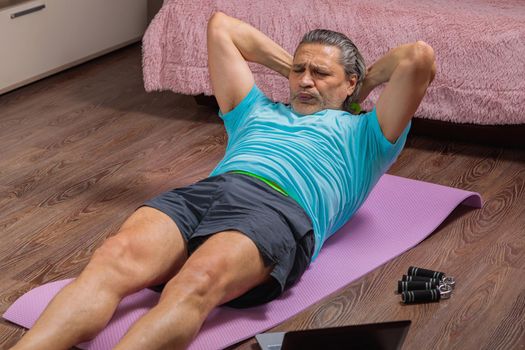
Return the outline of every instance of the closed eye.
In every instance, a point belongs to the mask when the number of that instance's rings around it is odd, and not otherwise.
[[[329,74],[324,72],[318,71],[314,71],[314,73],[322,76],[327,76],[331,74]],[[304,69],[293,69],[294,72],[299,73],[304,71]]]

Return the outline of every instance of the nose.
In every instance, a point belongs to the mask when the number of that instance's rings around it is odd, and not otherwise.
[[[299,80],[299,84],[301,88],[306,88],[311,87],[315,84],[313,84],[313,80],[310,74],[306,71],[300,76]]]

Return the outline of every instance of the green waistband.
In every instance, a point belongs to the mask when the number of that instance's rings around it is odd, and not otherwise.
[[[260,176],[246,171],[238,170],[236,171],[229,171],[229,173],[239,173],[255,177],[263,181],[276,190],[286,196],[288,196],[288,195],[280,186],[275,183]]]

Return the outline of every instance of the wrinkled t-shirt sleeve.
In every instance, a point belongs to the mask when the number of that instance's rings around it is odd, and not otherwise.
[[[367,125],[365,129],[366,134],[365,139],[368,144],[367,147],[370,156],[374,158],[378,167],[380,167],[376,170],[382,174],[386,172],[391,165],[395,162],[404,147],[411,124],[411,120],[407,125],[395,143],[391,143],[384,135],[382,131],[377,116],[376,107],[375,105],[372,111],[365,115]]]
[[[252,112],[264,103],[269,101],[262,91],[258,88],[255,82],[253,86],[249,92],[243,99],[235,108],[228,112],[224,114],[219,110],[218,115],[224,122],[225,127],[228,134],[237,130],[238,128]]]

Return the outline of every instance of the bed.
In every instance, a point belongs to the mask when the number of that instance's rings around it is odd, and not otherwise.
[[[169,90],[180,94],[209,96],[213,94],[207,67],[206,24],[213,12],[220,11],[249,23],[263,32],[292,54],[304,33],[314,28],[324,28],[342,32],[351,38],[363,54],[368,66],[390,49],[404,43],[422,40],[430,44],[436,53],[437,74],[414,117],[430,120],[481,125],[520,125],[525,123],[524,101],[525,96],[525,3],[521,0],[443,0],[439,1],[421,0],[359,0],[343,1],[327,0],[282,2],[274,0],[262,1],[201,0],[197,1],[166,0],[148,27],[142,41],[144,87],[147,92]],[[256,83],[273,101],[289,103],[288,80],[262,65],[249,62]],[[370,111],[381,91],[380,87],[371,93],[362,106]]]

